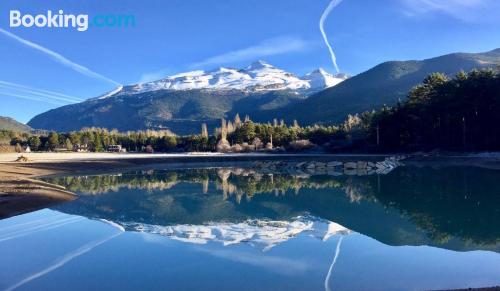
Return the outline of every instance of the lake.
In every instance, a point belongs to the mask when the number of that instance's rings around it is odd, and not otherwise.
[[[404,166],[387,174],[351,175],[328,173],[259,170],[239,167],[217,168],[139,170],[101,175],[48,177],[43,180],[64,186],[80,196],[74,201],[0,221],[0,290],[329,290],[433,290],[500,285],[500,171],[471,167],[449,166]]]

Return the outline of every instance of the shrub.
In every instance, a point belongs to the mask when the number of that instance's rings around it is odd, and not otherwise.
[[[289,145],[289,149],[295,151],[300,151],[310,149],[316,146],[314,144],[308,140],[306,140],[302,139],[304,140],[299,140],[290,142]]]

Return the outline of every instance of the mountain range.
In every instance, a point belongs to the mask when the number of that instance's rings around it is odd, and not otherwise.
[[[461,71],[469,71],[476,69],[492,68],[497,69],[500,64],[500,48],[484,53],[455,53],[419,61],[393,61],[382,63],[367,71],[353,77],[334,87],[326,89],[312,96],[303,102],[289,106],[281,112],[273,113],[276,115],[291,116],[303,123],[307,124],[319,122],[325,123],[340,122],[344,120],[346,115],[380,108],[384,105],[393,105],[399,100],[404,100],[411,88],[423,81],[425,77],[431,73],[438,72],[451,76]]]
[[[0,130],[10,130],[18,132],[28,132],[32,130],[30,127],[13,119],[14,118],[0,116]]]
[[[411,88],[421,82],[430,73],[441,72],[451,76],[462,71],[500,66],[500,48],[486,53],[456,53],[419,61],[394,61],[386,62],[351,78],[344,74],[332,75],[321,68],[301,77],[275,67],[263,61],[257,61],[243,69],[221,68],[207,72],[195,71],[170,76],[156,81],[120,87],[113,91],[81,103],[68,105],[46,112],[35,117],[27,124],[34,128],[63,131],[77,130],[86,127],[96,126],[124,130],[153,129],[169,129],[179,134],[199,133],[201,123],[205,122],[210,127],[217,126],[221,117],[231,118],[237,113],[250,116],[255,121],[266,122],[278,118],[290,122],[295,119],[302,125],[317,123],[334,123],[343,121],[347,115],[379,108],[384,105],[393,105],[399,100],[405,98]]]
[[[277,68],[261,60],[253,63],[244,69],[237,69],[220,67],[218,69],[207,72],[200,70],[182,73],[164,78],[156,81],[122,87],[98,98],[101,99],[113,96],[117,96],[130,95],[165,90],[175,91],[198,90],[202,89],[219,91],[224,90],[243,90],[249,92],[276,91],[277,90],[291,90],[306,94],[306,95],[335,85],[345,80],[348,77],[342,74],[334,76],[320,68],[300,78],[293,74]]]

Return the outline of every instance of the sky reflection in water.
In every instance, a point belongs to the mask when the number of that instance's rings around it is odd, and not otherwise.
[[[439,169],[404,167],[384,176],[339,176],[278,173],[265,173],[242,169],[209,169],[141,171],[103,176],[58,177],[47,180],[65,186],[79,194],[81,198],[69,203],[0,221],[0,266],[4,270],[0,275],[0,289],[11,290],[47,289],[56,290],[118,289],[125,290],[149,289],[164,290],[202,289],[207,290],[382,290],[433,289],[493,286],[500,284],[499,197],[495,189],[500,173],[492,170],[458,167],[447,167]]]

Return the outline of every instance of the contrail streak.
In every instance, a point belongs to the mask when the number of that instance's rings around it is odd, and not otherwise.
[[[340,248],[343,238],[343,236],[342,235],[339,239],[339,240],[336,247],[336,251],[332,262],[328,271],[327,275],[325,279],[324,286],[326,291],[331,291],[329,284],[329,283],[333,269],[333,268],[340,253]]]
[[[19,84],[0,80],[0,88],[3,88],[18,91],[25,93],[31,94],[42,97],[62,101],[74,103],[75,102],[79,102],[83,101],[83,99],[76,97],[52,91],[41,89],[31,87],[24,85]]]
[[[4,290],[6,291],[11,291],[16,289],[27,283],[31,282],[31,281],[43,276],[63,266],[70,261],[92,250],[102,244],[116,237],[123,232],[119,232],[111,236],[101,240],[91,242],[81,247],[76,250],[69,253],[59,259],[52,265],[36,273],[29,276],[17,283]]]
[[[0,32],[6,36],[19,42],[29,47],[39,51],[47,55],[57,62],[70,68],[75,71],[92,78],[101,80],[120,86],[121,84],[113,80],[95,72],[87,68],[68,59],[60,54],[42,46],[25,39],[24,39],[1,28],[0,27]]]
[[[49,223],[32,227],[22,230],[15,231],[8,234],[0,238],[0,242],[2,242],[20,237],[21,237],[32,234],[37,232],[44,231],[60,227],[65,225],[74,223],[83,220],[83,218],[68,218],[70,219],[65,219],[54,222]]]
[[[18,98],[35,101],[38,101],[56,105],[65,105],[68,103],[63,103],[59,101],[49,100],[44,99],[31,96],[13,93],[7,92],[1,92],[0,90],[0,95],[8,96]]]
[[[319,26],[321,32],[325,43],[329,50],[331,57],[332,62],[335,68],[337,73],[340,73],[339,66],[338,68],[336,56],[332,47],[330,44],[327,36],[324,29],[324,23],[331,11],[343,1],[341,0],[332,0],[328,6],[323,13],[320,19]]]
[[[0,232],[3,232],[9,229],[15,228],[19,228],[27,225],[34,224],[38,224],[43,223],[47,221],[53,221],[54,219],[55,218],[63,216],[62,214],[56,214],[56,215],[49,217],[45,217],[38,219],[20,223],[6,226],[2,228],[0,228]]]

